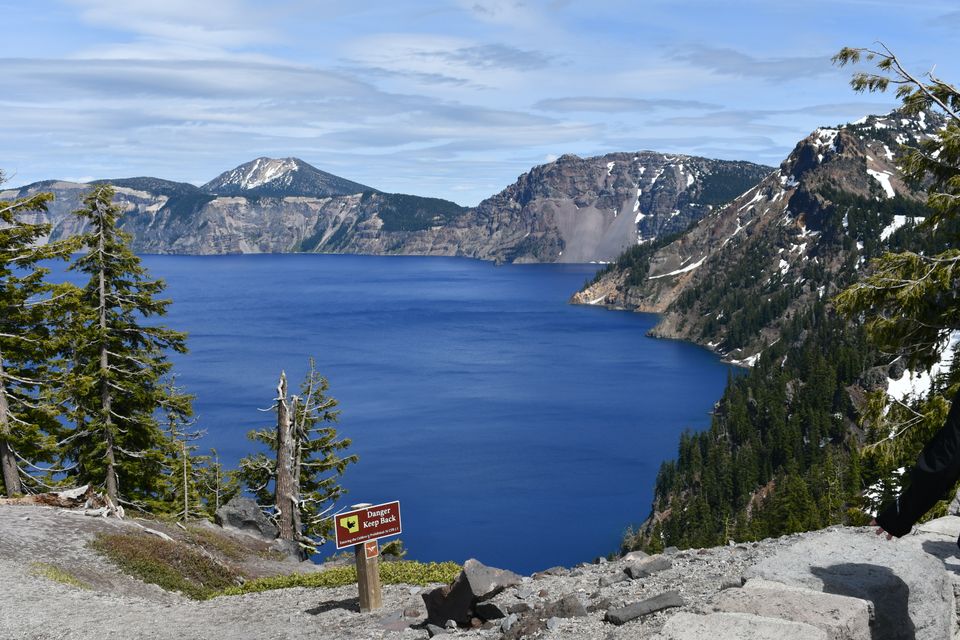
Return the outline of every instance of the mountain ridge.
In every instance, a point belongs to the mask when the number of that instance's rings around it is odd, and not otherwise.
[[[883,116],[871,116],[834,128],[819,128],[800,141],[778,169],[723,207],[713,211],[680,237],[645,257],[645,263],[611,270],[572,297],[573,302],[662,314],[652,335],[693,341],[709,348],[737,364],[751,364],[764,346],[777,340],[784,322],[802,307],[837,293],[871,257],[876,257],[902,227],[911,225],[926,215],[924,192],[905,183],[897,165],[908,144],[915,144],[932,134],[937,121],[933,116],[904,117],[897,111]]]
[[[461,256],[499,262],[605,262],[613,259],[625,248],[684,227],[708,213],[731,185],[753,184],[771,168],[749,163],[643,151],[582,158],[570,154],[525,172],[513,184],[470,209],[438,198],[386,193],[325,173],[296,158],[277,159],[259,158],[229,170],[201,187],[149,177],[91,182],[115,184],[118,204],[124,211],[120,226],[132,234],[134,250],[151,253],[208,254],[281,252],[303,252]],[[51,240],[83,231],[72,215],[89,184],[46,181],[0,192],[0,197],[23,197],[41,190],[52,190],[56,197],[47,214],[38,215],[34,221],[52,223]]]

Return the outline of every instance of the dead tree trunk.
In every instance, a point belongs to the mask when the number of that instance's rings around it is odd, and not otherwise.
[[[188,479],[188,457],[185,442],[181,442],[182,467],[183,495],[183,521],[186,522],[189,516],[189,502]]]
[[[99,326],[101,333],[100,360],[101,390],[101,399],[104,424],[104,430],[106,449],[105,456],[107,465],[105,482],[107,495],[114,505],[119,505],[113,430],[112,419],[112,396],[109,385],[109,361],[106,341],[107,329],[107,308],[105,274],[102,265],[99,271],[99,285],[98,289],[100,306],[99,321]],[[102,257],[105,250],[102,224],[98,241],[98,249]]]
[[[10,498],[23,493],[22,487],[14,453],[9,444],[10,428],[9,407],[3,377],[2,354],[0,354],[0,466],[7,496]]]
[[[296,518],[295,513],[298,509],[296,496],[297,478],[293,477],[294,463],[295,441],[292,422],[287,400],[287,381],[285,375],[282,371],[278,388],[277,409],[277,452],[275,501],[278,517],[279,539],[295,540],[299,532],[295,529]]]
[[[297,420],[298,408],[298,399],[294,395],[293,402],[294,412],[291,431],[293,436],[294,443],[293,450],[292,473],[294,480],[293,507],[293,526],[295,533],[295,540],[299,540],[303,531],[302,522],[302,518],[300,510],[300,485],[303,441],[304,439],[301,426]],[[301,552],[301,561],[307,557]]]

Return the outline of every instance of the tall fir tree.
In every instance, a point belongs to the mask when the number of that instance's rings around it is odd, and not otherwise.
[[[110,185],[98,185],[85,197],[82,208],[75,212],[89,230],[81,236],[82,253],[69,268],[90,277],[78,294],[70,324],[69,385],[66,389],[75,428],[64,454],[77,465],[73,472],[80,481],[103,483],[109,498],[117,504],[122,498],[140,505],[162,493],[163,467],[170,444],[157,420],[161,412],[184,419],[191,413],[190,398],[164,383],[171,368],[168,351],[186,352],[185,334],[144,321],[164,314],[171,301],[159,298],[165,287],[164,281],[151,279],[129,246],[130,236],[118,228],[120,209],[111,202],[115,192]]]
[[[53,329],[70,289],[69,285],[52,285],[45,280],[50,270],[42,266],[42,261],[68,257],[75,243],[69,242],[43,243],[50,230],[50,225],[29,221],[45,210],[53,194],[39,193],[29,197],[0,202],[0,463],[2,488],[8,497],[36,489],[47,470],[36,465],[42,462],[51,462],[55,459],[57,437],[63,429],[57,419],[59,410],[51,399],[55,384],[55,373],[49,365],[56,351]]]
[[[275,406],[278,414],[278,426],[274,428],[251,431],[247,436],[266,445],[274,456],[261,453],[243,459],[240,464],[239,476],[261,505],[273,505],[273,516],[277,521],[283,537],[297,541],[304,557],[316,551],[331,531],[331,520],[327,517],[331,508],[345,492],[339,480],[346,468],[357,461],[357,456],[342,454],[352,444],[350,439],[340,437],[334,425],[338,419],[337,400],[328,394],[329,381],[315,369],[315,362],[311,358],[309,370],[301,386],[301,394],[287,398],[286,379],[282,373]],[[288,529],[293,535],[284,535]]]

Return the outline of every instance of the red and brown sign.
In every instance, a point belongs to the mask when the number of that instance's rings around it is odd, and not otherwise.
[[[337,550],[364,542],[402,533],[399,501],[394,502],[360,508],[349,512],[338,514],[335,518],[335,538]]]

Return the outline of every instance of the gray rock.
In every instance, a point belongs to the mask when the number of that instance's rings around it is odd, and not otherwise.
[[[502,621],[500,626],[501,632],[505,633],[509,631],[511,627],[515,625],[519,618],[517,614],[512,613],[505,617]]]
[[[647,577],[655,573],[672,568],[672,560],[661,555],[656,555],[641,560],[628,565],[623,569],[627,576],[634,580]]]
[[[447,620],[445,624],[445,628],[447,629],[454,630],[457,628],[457,623],[453,620]]]
[[[663,551],[663,555],[674,555],[679,553],[680,551],[677,547],[673,546],[667,546]]]
[[[486,602],[478,603],[474,608],[475,615],[484,620],[493,620],[507,617],[508,612],[504,606],[488,601]]]
[[[278,529],[265,517],[257,503],[251,499],[240,496],[236,496],[215,512],[216,523],[225,528],[230,528],[256,535],[271,540],[277,539]]]
[[[502,640],[518,640],[524,637],[531,636],[545,629],[545,624],[538,612],[534,610],[527,613],[520,617],[504,634]]]
[[[606,621],[616,625],[622,625],[637,618],[669,608],[681,607],[686,603],[677,591],[667,591],[651,598],[630,604],[623,607],[608,610],[605,616]]]
[[[423,595],[429,621],[438,624],[450,619],[463,626],[471,623],[471,609],[476,603],[484,601],[500,593],[504,588],[520,584],[521,578],[515,573],[486,566],[474,559],[466,560],[461,572],[451,585],[439,587]]]
[[[679,611],[671,617],[653,640],[829,640],[824,630],[801,623],[761,617],[749,614],[735,613],[716,613],[702,616]]]
[[[742,587],[744,583],[742,577],[724,576],[721,581],[720,588],[721,592],[728,589],[738,588]]]
[[[871,640],[871,627],[873,608],[871,603],[861,599],[826,593],[800,587],[794,587],[759,579],[747,581],[743,588],[724,591],[716,596],[712,602],[713,607],[719,611],[744,613],[805,623],[824,630],[830,640]]]
[[[441,626],[436,625],[428,623],[426,626],[426,630],[431,638],[440,635],[440,636],[445,635],[445,629]]]
[[[443,626],[449,620],[465,624],[469,623],[471,606],[473,602],[471,592],[455,580],[454,584],[438,587],[422,594],[427,613],[427,618],[430,623]]]
[[[277,539],[271,543],[270,548],[271,550],[276,551],[285,555],[289,558],[297,560],[301,560],[306,559],[300,546],[296,541]]]
[[[612,601],[608,598],[603,598],[593,603],[589,604],[586,609],[588,613],[591,613],[599,611],[606,611],[612,607]]]
[[[571,618],[572,617],[583,617],[587,615],[587,611],[576,595],[571,593],[563,596],[560,600],[547,604],[543,610],[543,617]]]
[[[532,576],[535,580],[544,578],[550,576],[566,576],[571,572],[563,566],[556,566],[533,574]]]
[[[873,534],[872,530],[864,528],[816,532],[807,534],[796,543],[784,548],[747,571],[747,578],[757,577],[835,594],[851,596],[872,602],[877,613],[872,640],[889,640],[904,638],[919,640],[942,640],[950,637],[955,617],[955,606],[951,582],[942,562],[925,551],[924,544],[953,544],[948,542],[926,543],[923,536],[908,536],[893,543]]]
[[[507,614],[520,614],[525,613],[531,610],[530,605],[525,602],[521,602],[517,603],[514,603],[507,606]]]
[[[464,564],[459,580],[465,581],[473,597],[478,601],[488,600],[508,587],[520,584],[522,577],[510,571],[486,566],[474,559],[469,559]]]
[[[628,575],[622,571],[615,574],[602,576],[599,578],[598,582],[599,588],[608,587],[618,583],[626,581],[630,579]]]
[[[918,533],[927,534],[936,534],[944,536],[949,539],[956,540],[960,534],[960,518],[953,515],[942,517],[917,525],[916,529]],[[958,501],[958,497],[954,497],[954,502]],[[957,495],[960,495],[959,490]]]
[[[560,622],[559,618],[555,617],[550,617],[546,622],[546,628],[551,631],[556,630],[560,626]]]
[[[622,556],[622,559],[629,562],[641,560],[650,556],[645,552],[640,550],[636,550],[627,553]]]
[[[535,595],[535,591],[531,587],[527,586],[521,586],[517,591],[517,597],[523,600],[527,600],[531,598]]]

